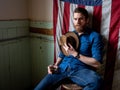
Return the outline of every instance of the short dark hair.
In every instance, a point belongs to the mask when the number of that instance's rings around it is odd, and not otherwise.
[[[87,20],[89,17],[88,11],[84,8],[78,7],[76,9],[75,7],[74,13],[82,13],[85,17]]]

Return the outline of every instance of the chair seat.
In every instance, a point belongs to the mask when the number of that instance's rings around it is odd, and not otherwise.
[[[66,90],[82,90],[82,87],[77,85],[78,84],[70,83],[65,83],[67,84],[62,84],[62,88]]]

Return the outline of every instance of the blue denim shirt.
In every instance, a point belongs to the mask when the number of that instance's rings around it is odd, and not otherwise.
[[[85,56],[92,57],[94,58],[101,63],[102,63],[102,52],[103,54],[102,50],[103,48],[102,37],[97,32],[90,30],[92,29],[87,29],[85,33],[77,37],[79,37],[80,46],[79,49],[79,53]],[[87,68],[89,69],[91,67],[87,65],[81,61],[71,55],[67,56],[66,56],[61,52],[59,55],[60,58],[62,58],[62,61],[60,65],[59,66],[61,72],[62,72],[66,71],[68,67],[72,69],[70,70],[75,70]],[[78,36],[77,32],[76,31],[72,31],[75,32]]]

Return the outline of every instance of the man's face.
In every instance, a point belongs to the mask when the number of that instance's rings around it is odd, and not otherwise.
[[[75,29],[79,32],[82,32],[86,26],[88,22],[88,18],[87,20],[84,15],[80,13],[74,13],[73,19],[74,17],[73,21]]]

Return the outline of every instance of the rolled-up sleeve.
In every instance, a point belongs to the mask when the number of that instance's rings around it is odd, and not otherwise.
[[[92,57],[94,58],[101,63],[102,63],[103,55],[103,43],[102,36],[97,33],[93,33],[91,38],[92,40],[92,49],[91,47],[92,53]]]

